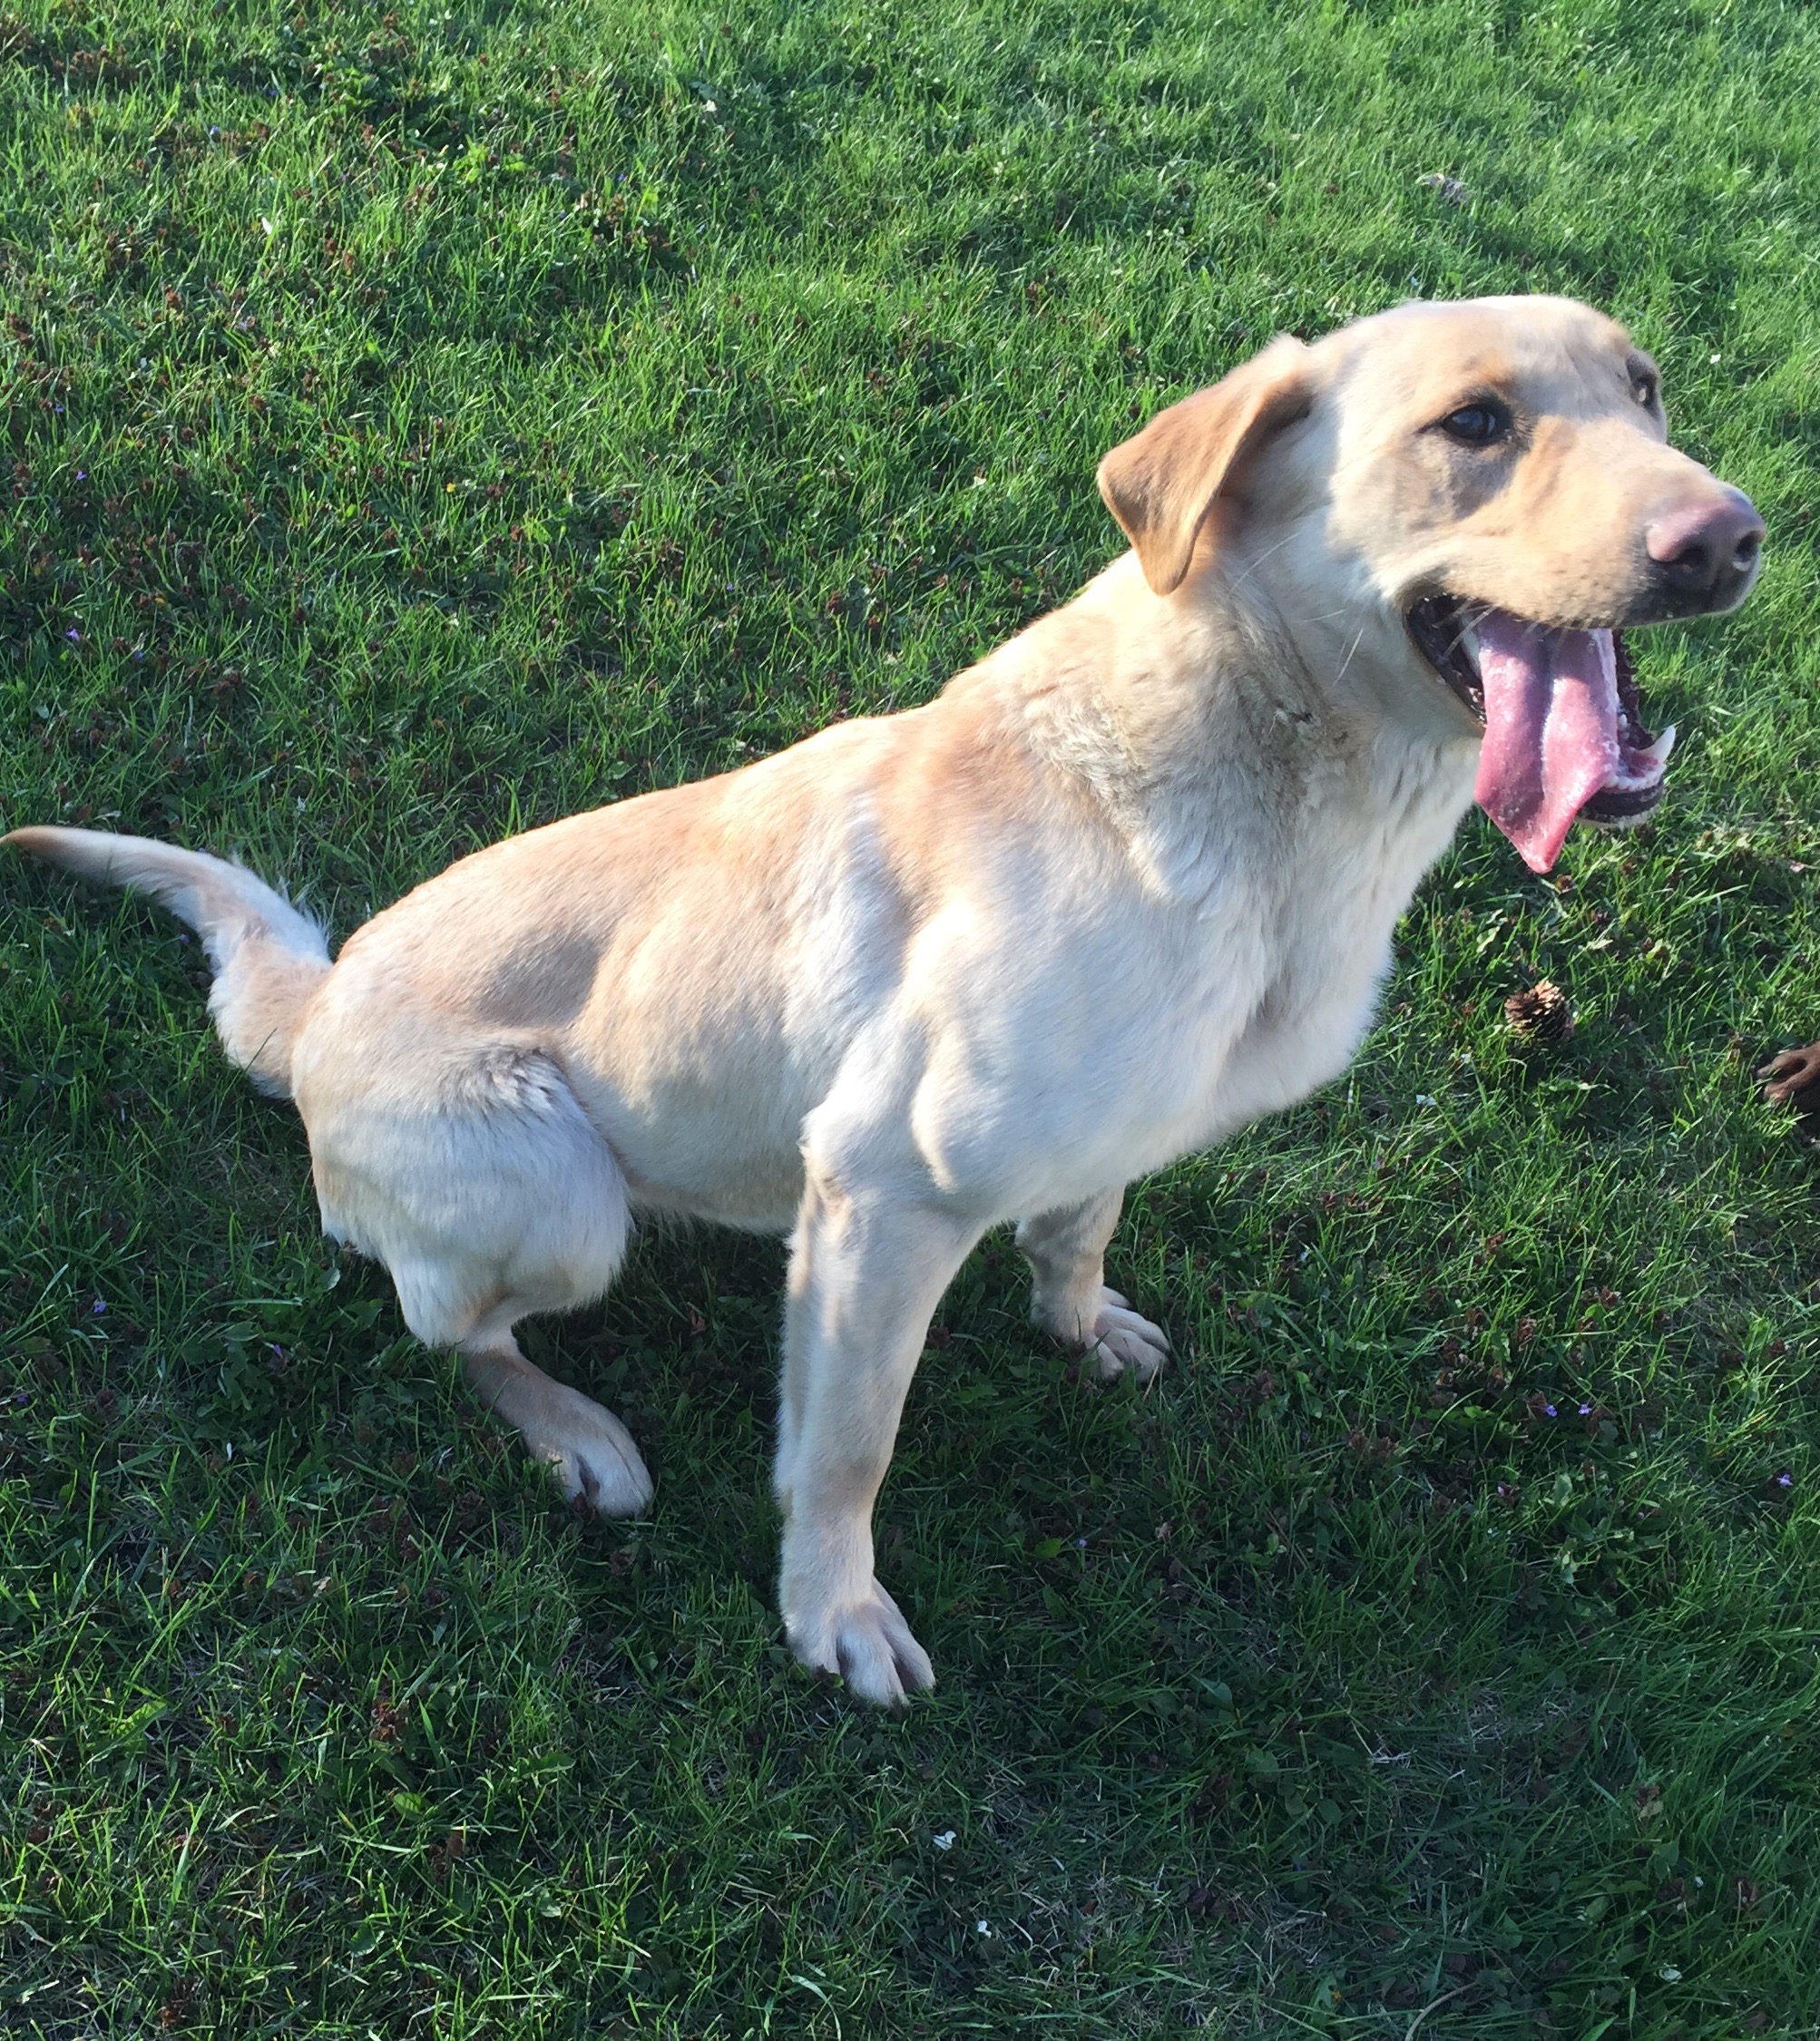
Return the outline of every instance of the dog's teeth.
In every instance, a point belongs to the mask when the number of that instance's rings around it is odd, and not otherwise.
[[[1675,726],[1669,725],[1665,728],[1649,747],[1638,755],[1639,761],[1654,765],[1659,769],[1665,767],[1673,749],[1677,733]]]

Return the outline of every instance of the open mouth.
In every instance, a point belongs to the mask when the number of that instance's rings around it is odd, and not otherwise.
[[[1535,872],[1550,870],[1574,820],[1623,826],[1640,819],[1661,801],[1674,729],[1653,736],[1645,728],[1630,660],[1616,630],[1554,628],[1535,624],[1487,605],[1443,594],[1420,600],[1406,612],[1410,636],[1435,673],[1485,727],[1474,796]]]

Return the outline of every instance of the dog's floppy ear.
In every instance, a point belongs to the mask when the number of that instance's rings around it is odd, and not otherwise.
[[[1312,397],[1306,374],[1308,349],[1293,336],[1283,336],[1218,383],[1159,413],[1138,435],[1110,451],[1100,464],[1097,480],[1103,499],[1135,548],[1147,582],[1155,593],[1167,596],[1186,576],[1199,529],[1242,464],[1271,433],[1306,413]]]

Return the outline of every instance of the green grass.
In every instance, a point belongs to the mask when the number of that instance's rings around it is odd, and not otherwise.
[[[721,1234],[648,1234],[605,1307],[533,1332],[537,1357],[626,1416],[660,1481],[648,1522],[574,1521],[400,1324],[385,1280],[319,1239],[298,1126],[227,1068],[207,1030],[197,950],[156,913],[10,866],[0,893],[0,2028],[44,2036],[1069,2036],[1712,2037],[1812,2032],[1819,2014],[1819,1245],[1810,1153],[1747,1080],[1757,1050],[1820,1032],[1815,546],[1820,15],[1771,0],[1273,7],[1259,0],[944,0],[324,6],[31,4],[0,19],[0,352],[13,503],[0,532],[0,823],[83,818],[230,851],[303,885],[341,933],[458,852],[518,826],[768,751],[838,715],[910,703],[1091,573],[1114,543],[1091,478],[1106,445],[1266,339],[1422,294],[1561,288],[1612,308],[1663,361],[1677,435],[1765,508],[1773,557],[1746,612],[1639,644],[1646,700],[1683,729],[1671,803],[1647,835],[1576,837],[1549,882],[1475,818],[1410,913],[1383,1022],[1344,1084],[1135,1191],[1113,1264],[1184,1357],[1151,1395],[1089,1392],[1030,1331],[1010,1242],[989,1240],[944,1304],[881,1509],[883,1564],[944,1678],[905,1721],[865,1715],[787,1663],[770,1599],[777,1531],[766,1489],[780,1251]],[[1543,973],[1570,990],[1580,1030],[1551,1054],[1515,1054],[1501,998]]]

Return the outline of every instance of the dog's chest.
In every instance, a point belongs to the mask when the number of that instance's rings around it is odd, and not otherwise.
[[[1394,753],[1378,771],[1297,810],[1293,826],[1272,834],[1232,832],[1207,852],[1218,874],[1199,910],[1171,929],[1155,981],[1168,991],[1154,1003],[1150,1039],[1127,1066],[1134,1075],[1127,1118],[1146,1168],[1210,1143],[1261,1115],[1292,1104],[1345,1069],[1369,1026],[1379,988],[1390,966],[1394,929],[1426,869],[1444,848],[1470,796],[1470,773],[1448,752]]]

